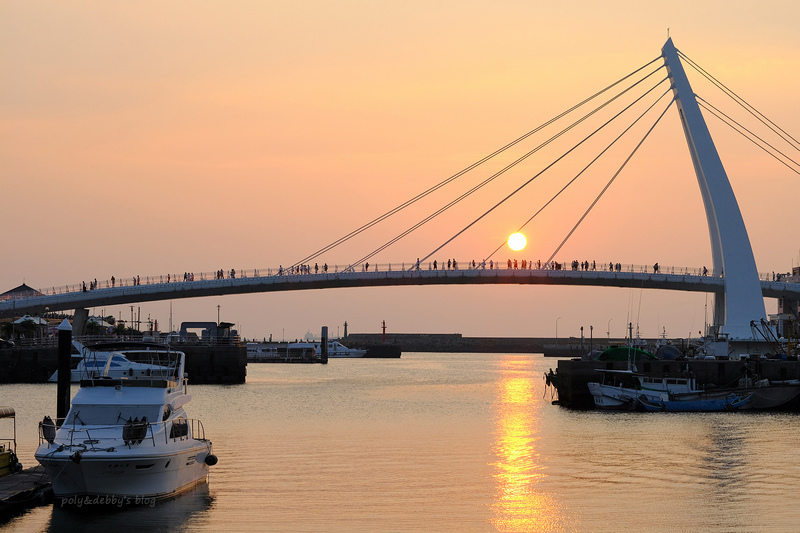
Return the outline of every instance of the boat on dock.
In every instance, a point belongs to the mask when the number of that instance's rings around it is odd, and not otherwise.
[[[148,372],[113,378],[109,370],[100,376],[82,380],[65,419],[56,421],[46,416],[39,425],[39,444],[35,456],[50,477],[54,495],[63,503],[80,505],[84,502],[120,505],[149,503],[176,495],[206,481],[209,470],[217,461],[200,421],[188,418],[185,407],[191,399],[185,369],[185,354],[181,352],[163,348],[150,354],[160,363]]]

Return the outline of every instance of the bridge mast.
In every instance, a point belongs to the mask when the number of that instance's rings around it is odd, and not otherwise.
[[[718,330],[729,335],[731,339],[753,339],[751,320],[759,324],[766,314],[758,272],[747,232],[738,204],[719,156],[698,105],[673,42],[670,37],[661,50],[670,76],[679,114],[700,188],[706,212],[711,243],[714,275],[724,275],[724,290],[715,297],[714,324]]]

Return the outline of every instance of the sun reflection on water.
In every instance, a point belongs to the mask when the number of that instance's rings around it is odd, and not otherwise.
[[[542,458],[535,448],[539,438],[540,410],[544,404],[535,397],[533,374],[529,360],[510,355],[503,359],[496,408],[497,413],[494,449],[498,461],[494,463],[497,493],[493,508],[493,524],[498,531],[564,531],[565,526],[563,513],[553,497],[545,493],[539,485],[547,477]]]

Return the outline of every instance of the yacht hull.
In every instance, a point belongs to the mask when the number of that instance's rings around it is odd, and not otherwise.
[[[209,470],[204,458],[211,453],[210,444],[201,443],[175,452],[158,455],[134,454],[123,448],[119,451],[87,451],[82,454],[79,463],[72,459],[73,454],[67,451],[57,452],[55,446],[50,450],[44,447],[37,451],[36,458],[43,465],[51,480],[55,498],[94,496],[116,498],[116,502],[103,502],[126,504],[144,503],[170,497],[206,481]]]

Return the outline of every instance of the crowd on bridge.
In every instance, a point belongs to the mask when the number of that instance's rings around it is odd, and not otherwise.
[[[656,262],[651,267],[623,264],[619,262],[598,263],[594,260],[588,261],[573,260],[570,264],[553,261],[546,262],[523,259],[508,259],[504,262],[492,260],[475,261],[466,261],[466,269],[471,270],[499,270],[503,269],[514,270],[563,270],[570,269],[574,271],[643,272],[651,271],[656,274],[662,273],[662,267]],[[267,276],[326,274],[332,269],[336,272],[354,272],[354,265],[329,267],[327,263],[318,263],[310,264],[303,263],[284,268],[281,264],[276,272],[269,268]],[[184,272],[182,282],[192,282],[196,279],[205,280],[235,279],[239,273],[241,277],[262,277],[258,270],[238,272],[233,268],[229,270],[220,269],[210,273],[201,273],[196,277],[194,272]],[[411,270],[446,270],[453,271],[465,268],[455,257],[443,261],[435,260],[427,262],[426,269],[419,259],[410,265]],[[679,268],[670,267],[666,273],[677,274],[724,276],[723,271],[712,273],[704,266],[700,269]],[[88,283],[84,281],[76,286],[65,286],[65,292],[72,292],[76,290],[84,292],[101,288],[101,283],[94,279]],[[180,276],[168,274],[166,276],[146,277],[144,284],[177,282]],[[391,271],[393,264],[375,264],[365,262],[360,264],[362,272],[378,271],[384,269]],[[102,282],[102,287],[109,288],[127,285],[124,281],[111,276],[109,280]],[[784,281],[793,274],[776,274],[772,272],[772,281]],[[141,276],[137,275],[130,278],[129,286],[138,286],[142,284]],[[397,264],[402,270],[406,270],[408,263]],[[52,293],[57,293],[55,286]],[[41,291],[45,294],[50,291]]]

